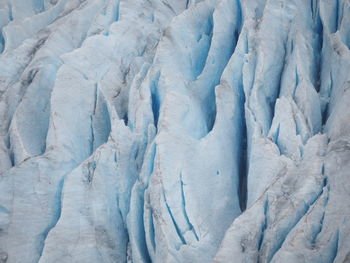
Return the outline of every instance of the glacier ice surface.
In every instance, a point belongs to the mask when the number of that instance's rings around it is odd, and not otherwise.
[[[250,263],[261,262],[311,263],[350,262],[350,204],[347,200],[350,193],[349,173],[350,149],[350,2],[346,0],[28,0],[1,0],[0,8],[0,262],[14,263],[87,262],[226,262]]]

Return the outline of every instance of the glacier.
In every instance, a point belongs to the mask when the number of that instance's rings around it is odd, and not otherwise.
[[[350,97],[350,0],[0,0],[0,263],[87,263],[92,262],[165,263],[169,262],[262,263],[343,263],[350,262]]]

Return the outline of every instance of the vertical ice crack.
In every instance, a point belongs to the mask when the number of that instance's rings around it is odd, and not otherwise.
[[[179,238],[183,245],[187,244],[187,243],[181,231],[181,230],[178,225],[172,213],[169,205],[168,204],[165,193],[164,189],[163,188],[163,196],[166,207],[169,214],[171,218],[173,224],[175,228],[177,234]]]
[[[159,117],[160,111],[160,103],[161,105],[158,88],[158,84],[160,77],[160,73],[158,70],[155,77],[151,83],[151,103],[154,120],[154,124],[157,129]]]
[[[53,209],[54,213],[51,222],[41,234],[41,238],[39,241],[39,246],[38,250],[39,254],[38,261],[39,262],[45,247],[45,241],[49,233],[56,225],[61,216],[62,204],[62,194],[65,178],[64,176],[59,182],[57,188],[54,200],[54,205],[55,209]]]
[[[94,153],[93,152],[95,148],[94,145],[95,139],[94,122],[94,117],[96,113],[97,102],[98,98],[98,87],[96,82],[94,85],[94,102],[92,114],[90,116],[90,120],[91,134],[90,149],[90,153]]]
[[[329,261],[330,263],[334,262],[338,254],[339,248],[339,229],[337,229],[334,235],[333,240],[333,249],[330,261]],[[345,263],[345,261],[343,262]]]
[[[119,21],[120,13],[120,0],[116,0],[115,16],[114,21]]]
[[[149,225],[150,233],[150,237],[151,243],[155,252],[156,248],[155,233],[154,222],[154,218],[152,208],[150,208],[149,210],[150,216],[149,214],[150,222],[150,227]]]
[[[246,211],[248,196],[248,174],[249,168],[248,145],[248,132],[247,128],[245,108],[246,98],[244,90],[243,75],[243,70],[240,76],[240,82],[238,87],[239,99],[240,103],[239,104],[239,110],[241,117],[241,142],[239,154],[239,187],[238,191],[239,203],[241,211],[242,212]],[[245,34],[244,44],[245,42],[244,53],[248,55],[248,40]],[[240,16],[242,20],[242,14],[241,5],[239,0],[236,2],[239,3]]]
[[[330,71],[329,76],[329,82],[330,80],[329,86],[327,90],[327,94],[323,98],[324,105],[322,113],[322,123],[324,126],[327,122],[329,115],[329,108],[330,98],[333,87],[333,76],[332,71]]]
[[[264,203],[264,220],[263,224],[261,228],[261,233],[258,245],[258,251],[262,250],[261,249],[264,238],[265,232],[268,226],[268,218],[269,204],[268,199],[267,197]],[[258,258],[258,263],[260,262],[260,258]]]
[[[248,153],[247,130],[245,118],[244,109],[241,114],[243,115],[242,125],[241,130],[242,134],[241,143],[241,147],[239,163],[239,192],[238,190],[239,196],[239,203],[241,211],[243,212],[246,210],[248,193],[247,183],[248,177]]]
[[[186,203],[184,189],[184,184],[182,178],[182,173],[180,173],[180,181],[181,189],[182,207],[183,213],[185,217],[185,218],[190,230],[192,231],[195,236],[196,240],[199,241],[199,238],[197,234],[195,229],[189,219],[186,209]]]
[[[326,195],[323,204],[322,204],[324,208],[322,215],[318,223],[318,227],[312,236],[311,243],[312,246],[316,246],[316,244],[317,238],[322,231],[323,229],[325,215],[326,213],[325,208],[327,205],[329,200],[329,196],[330,186],[328,183],[328,178],[325,174],[325,168],[323,163],[322,170],[322,175],[324,175],[326,177],[324,178],[323,187],[323,193]]]
[[[335,25],[334,32],[338,31],[340,25],[340,21],[338,20],[340,20],[339,7],[339,1],[341,0],[335,0]]]

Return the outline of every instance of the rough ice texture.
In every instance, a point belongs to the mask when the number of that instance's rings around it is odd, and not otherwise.
[[[168,263],[172,262],[295,263],[350,263],[350,1],[342,0],[0,0],[0,263],[78,263],[101,262]]]

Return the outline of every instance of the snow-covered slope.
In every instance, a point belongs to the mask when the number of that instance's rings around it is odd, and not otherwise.
[[[257,262],[296,263],[350,262],[350,0],[0,0],[0,262],[17,263],[166,262],[197,263],[214,262],[253,263]]]

